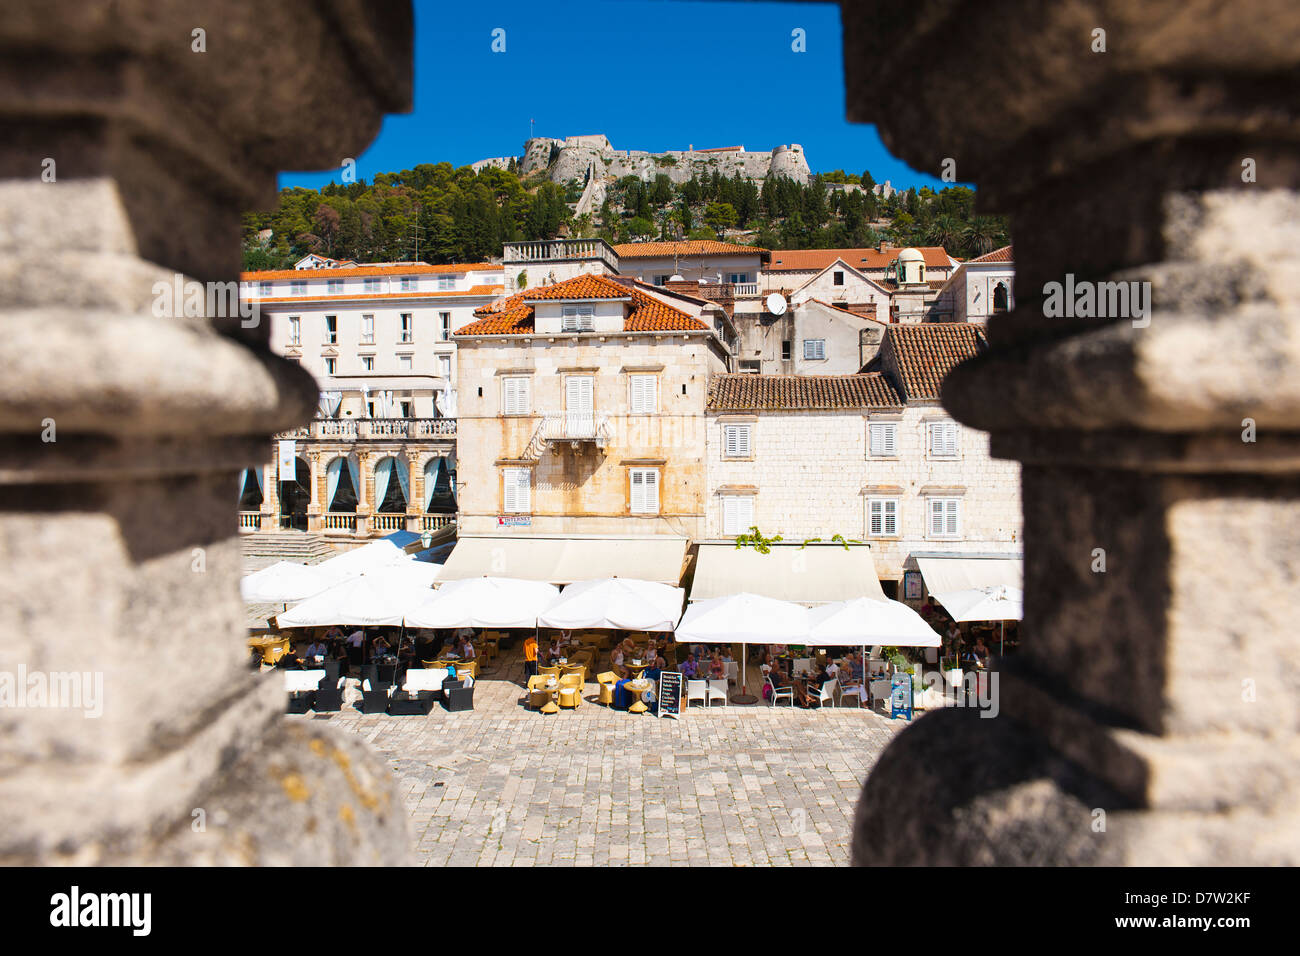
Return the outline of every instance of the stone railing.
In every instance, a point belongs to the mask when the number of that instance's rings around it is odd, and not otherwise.
[[[324,531],[336,531],[355,532],[357,525],[357,515],[353,513],[327,513],[322,516],[322,526]]]
[[[557,240],[505,243],[503,250],[503,262],[508,263],[597,260],[607,265],[612,272],[617,272],[619,264],[618,256],[610,245],[602,239],[555,239]]]
[[[752,298],[760,296],[761,292],[760,284],[756,283],[738,283],[732,285],[733,294],[735,298]]]
[[[373,532],[387,532],[405,530],[407,516],[403,513],[374,513],[370,519],[370,527]]]
[[[361,418],[327,419],[317,418],[309,424],[281,433],[275,437],[283,439],[309,439],[333,441],[454,438],[457,432],[456,418],[377,419]]]
[[[256,511],[249,512],[241,511],[239,514],[239,527],[241,531],[257,531],[260,529],[261,513]]]
[[[456,516],[452,514],[424,514],[419,517],[419,529],[421,532],[426,531],[439,530],[455,522]]]

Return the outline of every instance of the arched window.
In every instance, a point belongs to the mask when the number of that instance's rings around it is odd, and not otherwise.
[[[993,297],[993,313],[999,313],[1008,311],[1009,305],[1009,293],[1006,284],[1002,282],[998,282],[995,287]]]
[[[405,513],[410,494],[408,469],[404,459],[389,456],[380,460],[375,467],[375,497],[379,503],[378,512],[383,513]]]

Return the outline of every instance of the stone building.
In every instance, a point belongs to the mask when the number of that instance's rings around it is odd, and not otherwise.
[[[1014,286],[1015,265],[1011,246],[1006,246],[981,256],[962,262],[940,288],[925,317],[926,321],[972,322],[986,325],[990,316],[1010,311],[1015,305]]]
[[[788,296],[838,260],[879,283],[896,277],[896,270],[891,269],[897,262],[902,251],[886,240],[881,240],[877,248],[786,250],[773,251],[763,279],[765,291],[778,291]],[[924,268],[920,281],[941,282],[950,277],[958,263],[941,247],[917,247],[916,251],[921,254]]]
[[[709,494],[706,533],[711,537],[731,537],[756,524],[765,535],[782,534],[787,542],[840,537],[869,542],[886,595],[900,596],[904,571],[919,571],[917,560],[980,555],[1015,559],[1020,556],[1019,468],[990,458],[987,435],[956,423],[939,405],[939,386],[951,367],[987,348],[982,334],[975,326],[933,325],[888,327],[877,357],[859,374],[818,376],[718,375],[710,380],[707,407],[706,456]]]
[[[520,548],[541,539],[633,539],[639,549],[653,549],[656,538],[676,543],[676,560],[655,572],[655,579],[677,581],[686,540],[699,536],[705,515],[704,402],[708,377],[727,368],[728,350],[708,321],[710,303],[671,296],[634,280],[585,275],[523,292],[479,310],[479,319],[458,332],[463,395],[458,419],[459,463],[457,488],[461,538],[453,562],[477,553],[466,537],[497,536],[480,551],[485,562],[504,547]]]

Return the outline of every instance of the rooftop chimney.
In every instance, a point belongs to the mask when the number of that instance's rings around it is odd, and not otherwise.
[[[893,248],[893,244],[891,240],[881,239],[879,243],[878,251],[882,253],[889,249]]]

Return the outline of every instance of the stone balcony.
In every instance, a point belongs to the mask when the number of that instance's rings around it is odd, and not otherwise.
[[[552,240],[505,243],[503,250],[503,260],[506,265],[531,263],[598,261],[605,265],[612,274],[619,271],[619,256],[610,245],[602,239],[556,239]]]
[[[291,439],[337,441],[412,439],[422,439],[433,440],[457,437],[456,418],[400,418],[384,419],[354,418],[336,419],[318,418],[307,424],[276,435],[277,439]]]
[[[576,449],[582,442],[592,442],[601,450],[608,446],[612,436],[612,431],[607,414],[596,412],[555,412],[542,414],[528,447],[529,457],[535,457],[548,447],[554,447],[557,443],[568,442]]]

